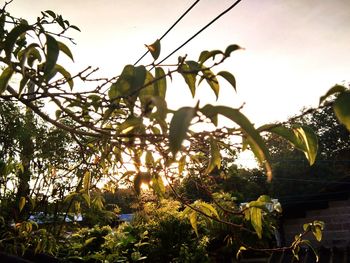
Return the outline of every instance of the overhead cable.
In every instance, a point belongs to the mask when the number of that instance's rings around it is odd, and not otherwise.
[[[196,33],[187,40],[181,45],[173,51],[163,59],[159,62],[156,64],[158,65],[162,63],[166,60],[183,47],[196,37],[211,25],[228,12],[233,9],[236,5],[242,1],[243,0],[238,0],[228,8],[221,13],[212,20],[206,25],[202,28]]]
[[[176,26],[187,14],[200,0],[197,0],[182,14],[168,30],[158,39],[161,40]],[[134,64],[134,66],[140,62],[149,52],[149,50],[147,50]]]

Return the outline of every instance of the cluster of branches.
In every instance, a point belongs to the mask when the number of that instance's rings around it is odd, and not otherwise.
[[[236,89],[235,77],[228,71],[215,72],[216,67],[224,62],[236,51],[242,49],[237,45],[230,45],[224,50],[203,51],[197,60],[189,60],[185,57],[179,57],[178,62],[171,65],[162,65],[157,62],[162,47],[159,39],[147,47],[154,60],[150,65],[140,66],[126,65],[120,75],[110,78],[95,78],[97,69],[89,67],[77,73],[73,74],[59,63],[59,56],[64,55],[73,60],[73,55],[65,41],[74,42],[67,34],[72,30],[80,30],[66,19],[50,10],[43,11],[34,24],[29,24],[26,20],[13,17],[6,10],[6,3],[0,13],[0,60],[2,71],[0,78],[0,99],[5,100],[18,101],[43,120],[69,133],[82,152],[85,159],[99,166],[105,175],[115,179],[133,183],[137,193],[142,183],[149,183],[159,196],[164,195],[164,178],[171,187],[173,179],[186,168],[202,160],[202,174],[206,175],[221,166],[223,149],[231,150],[238,148],[252,150],[258,160],[265,169],[267,178],[271,180],[273,172],[270,163],[270,154],[261,134],[272,133],[281,137],[303,152],[311,166],[315,162],[318,146],[317,137],[309,127],[300,125],[271,124],[256,128],[239,109],[222,106],[205,105],[200,108],[199,103],[193,107],[183,107],[177,110],[167,108],[167,81],[178,75],[183,78],[193,98],[199,85],[205,81],[218,99],[220,92],[220,77]],[[333,107],[339,120],[349,128],[349,89],[344,86],[336,85],[321,100],[321,104],[331,95],[338,95]],[[261,221],[263,217],[261,202],[249,208],[250,214],[245,218],[251,221],[259,237],[261,233]],[[194,211],[205,215],[214,220],[231,225],[234,223],[222,221],[210,207],[209,211],[187,203],[185,204]],[[232,127],[218,127],[218,116],[224,116],[233,122]],[[217,127],[213,131],[203,130],[197,132],[193,127],[203,123]],[[53,103],[56,110],[55,118],[46,112],[48,103]],[[93,84],[94,88],[88,90],[77,88],[77,85]],[[88,193],[90,183],[86,183],[81,192],[81,185],[77,192]],[[85,173],[81,182],[93,180],[89,173]],[[243,141],[238,146],[234,137],[240,137]],[[204,157],[203,148],[209,149]]]

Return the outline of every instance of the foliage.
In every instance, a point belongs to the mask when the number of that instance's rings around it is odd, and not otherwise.
[[[350,135],[349,131],[337,121],[336,117],[332,109],[332,105],[327,105],[315,111],[299,116],[292,117],[289,122],[293,125],[306,125],[314,130],[317,135],[318,139],[319,150],[318,157],[313,166],[309,166],[303,160],[303,156],[289,144],[281,140],[277,136],[267,136],[267,144],[271,150],[272,167],[274,168],[275,176],[269,188],[269,193],[274,196],[278,197],[283,203],[288,204],[297,200],[297,198],[304,199],[308,196],[322,192],[325,192],[327,188],[335,186],[334,182],[339,181],[346,180],[346,176],[349,170],[348,163],[348,154],[350,147],[349,143]]]
[[[10,227],[2,224],[0,230],[0,246],[1,250],[6,252],[12,254],[24,255],[27,250],[35,251],[33,253],[42,253],[53,254],[57,252],[57,246],[55,238],[49,232],[44,229],[40,229],[36,223],[32,221],[25,221],[16,224]]]
[[[208,241],[208,237],[204,236],[197,238],[189,221],[183,219],[183,212],[181,212],[181,202],[164,199],[158,205],[154,203],[148,203],[144,206],[144,210],[137,214],[133,224],[139,232],[147,231],[149,239],[148,240],[149,245],[145,247],[143,251],[147,256],[147,261],[150,262],[206,262],[209,260],[206,248]],[[205,231],[203,226],[199,226],[200,230]]]
[[[62,65],[61,57],[65,56],[74,61],[68,43],[74,41],[66,34],[79,28],[51,10],[46,10],[32,23],[12,16],[6,9],[9,3],[5,3],[0,15],[0,101],[12,101],[1,116],[6,116],[3,126],[8,128],[3,136],[6,140],[1,149],[5,157],[1,164],[1,172],[7,181],[1,182],[2,200],[8,194],[19,216],[15,218],[17,224],[26,225],[25,220],[35,209],[55,214],[54,231],[58,238],[65,230],[65,221],[70,213],[83,214],[88,221],[87,225],[111,223],[104,219],[117,213],[106,210],[103,194],[97,187],[99,183],[105,182],[105,189],[120,185],[133,187],[137,195],[142,194],[142,186],[146,184],[152,189],[158,198],[158,204],[145,204],[139,212],[134,225],[120,225],[116,230],[105,226],[96,226],[90,229],[83,229],[70,236],[72,246],[63,248],[69,256],[84,260],[134,261],[143,260],[155,261],[202,262],[208,259],[207,248],[217,232],[210,233],[210,228],[228,231],[224,240],[235,248],[243,241],[237,238],[246,236],[260,245],[264,240],[265,234],[269,238],[274,227],[274,212],[267,209],[271,201],[268,196],[261,196],[242,208],[226,193],[212,187],[205,188],[209,199],[190,202],[176,191],[175,183],[180,184],[183,175],[189,173],[198,181],[208,183],[215,179],[214,173],[221,170],[225,151],[234,152],[238,149],[250,149],[264,169],[264,174],[269,181],[273,178],[271,153],[263,138],[263,134],[273,134],[286,141],[304,154],[309,165],[315,164],[318,145],[317,137],[308,126],[298,125],[271,124],[256,128],[240,109],[208,104],[203,106],[198,102],[191,106],[170,109],[167,105],[168,81],[174,78],[182,78],[193,98],[204,80],[217,99],[220,95],[222,80],[236,90],[236,78],[228,71],[216,71],[219,66],[241,49],[237,44],[230,45],[224,50],[203,51],[196,60],[179,57],[177,63],[163,65],[156,62],[161,53],[161,43],[158,39],[152,45],[146,45],[154,61],[148,65],[125,65],[120,75],[109,78],[95,77],[96,69],[89,67],[77,73],[70,72],[67,65]],[[338,87],[330,90],[322,101],[329,95],[339,94],[333,106],[337,118],[348,128],[348,90]],[[186,208],[173,201],[165,201],[167,187]],[[45,111],[48,100],[56,108],[55,117]],[[15,181],[12,193],[5,187],[9,179]],[[24,106],[24,114],[13,105],[14,100]],[[229,121],[228,128],[219,123],[219,118],[224,117]],[[91,88],[81,89],[76,87],[88,83]],[[30,182],[34,179],[39,185],[31,188]],[[63,222],[57,223],[60,213],[64,214]],[[40,195],[43,208],[37,206]],[[10,204],[1,200],[1,205],[6,204],[9,211]],[[243,142],[236,145],[237,138]]]
[[[83,228],[73,234],[69,239],[69,243],[64,245],[60,252],[68,261],[76,260],[94,262],[132,262],[144,260],[146,257],[141,255],[140,250],[141,247],[147,245],[147,232],[145,232],[140,236],[135,235],[137,234],[129,224],[125,223],[120,225],[116,230],[108,226],[88,228]]]

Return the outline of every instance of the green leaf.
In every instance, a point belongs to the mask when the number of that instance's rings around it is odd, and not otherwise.
[[[203,201],[196,201],[194,204],[195,206],[205,214],[209,216],[210,216],[214,217],[219,218],[219,215],[215,208],[210,204],[207,203]]]
[[[22,211],[24,207],[26,202],[26,198],[25,197],[21,197],[19,201],[19,212],[21,212]]]
[[[195,96],[196,88],[196,74],[193,73],[192,74],[189,66],[185,64],[182,64],[180,70],[179,68],[179,72],[183,77],[189,88],[191,92],[193,98]]]
[[[60,73],[65,79],[70,87],[71,91],[73,89],[74,83],[70,73],[63,67],[61,65],[57,64],[54,67],[54,72],[56,71]]]
[[[226,49],[224,53],[225,57],[229,57],[231,53],[237,50],[243,49],[241,47],[235,44],[228,46]]]
[[[131,79],[131,83],[132,91],[138,90],[139,89],[149,82],[153,80],[153,78],[152,74],[148,71],[147,71],[145,67],[141,65],[142,66],[134,67],[134,71],[132,76]],[[151,78],[149,77],[152,76]]]
[[[154,159],[152,154],[149,150],[148,152],[147,150],[145,160],[146,167],[153,167],[154,165]]]
[[[85,239],[84,246],[86,246],[93,242],[96,238],[97,237],[92,237],[90,238],[86,240]]]
[[[211,105],[206,105],[199,111],[201,112],[210,119],[215,126],[219,125],[218,124],[218,113],[216,109],[216,108]]]
[[[178,162],[178,168],[179,176],[181,177],[185,167],[186,161],[186,155],[183,155]]]
[[[291,129],[283,126],[276,126],[274,125],[270,127],[268,126],[262,127],[258,130],[265,130],[276,134],[280,136],[288,141],[295,147],[299,150],[303,151],[311,166],[314,163],[317,155],[318,147],[318,140],[317,136],[311,128],[307,126],[296,126]]]
[[[134,188],[137,195],[139,195],[141,190],[141,184],[142,182],[141,173],[136,173],[138,174],[135,174],[133,182],[134,184]]]
[[[82,196],[87,205],[90,207],[90,203],[91,199],[90,201],[90,195],[87,193],[82,193]]]
[[[110,99],[112,100],[119,97],[125,97],[132,96],[135,101],[136,97],[143,86],[145,82],[147,73],[145,67],[141,66],[135,67],[131,65],[126,65],[123,70],[116,82],[112,84],[108,93]]]
[[[46,43],[47,48],[46,53],[47,51],[46,57],[46,61],[45,65],[44,72],[45,77],[49,75],[54,68],[56,64],[58,58],[59,52],[59,47],[58,43],[55,38],[49,35],[50,34],[45,34],[47,42]]]
[[[6,90],[9,82],[14,72],[12,68],[10,67],[8,67],[4,69],[0,76],[0,95]]]
[[[93,201],[93,205],[99,210],[102,210],[104,207],[104,199],[101,195],[97,195],[94,199]]]
[[[86,171],[84,175],[83,182],[83,186],[85,191],[88,192],[90,188],[91,177],[91,173],[88,171]]]
[[[19,52],[18,53],[18,58],[20,61],[21,66],[23,75],[25,75],[25,63],[27,60],[28,58],[28,64],[31,68],[32,67],[35,60],[39,60],[37,61],[41,62],[41,55],[38,49],[36,49],[41,47],[36,43],[32,43],[27,47]]]
[[[163,120],[164,121],[167,115],[168,110],[166,102],[162,97],[150,97],[150,101],[152,105],[154,105],[157,109],[157,111],[150,116],[150,119],[154,118],[161,121]]]
[[[142,120],[143,119],[134,117],[130,117],[123,122],[123,123],[118,126],[118,132],[122,134],[126,134],[128,133],[136,127],[142,125]]]
[[[271,202],[271,198],[267,195],[262,195],[256,200],[259,201],[269,203]]]
[[[82,31],[78,28],[78,27],[74,25],[70,25],[70,28],[74,29],[80,32]]]
[[[61,51],[66,54],[69,58],[71,58],[72,61],[74,61],[73,55],[70,50],[64,43],[57,41],[60,52]]]
[[[217,79],[214,73],[210,70],[207,69],[203,71],[203,74],[202,79],[205,78],[205,79],[211,88],[214,92],[216,96],[216,100],[218,99],[220,87]]]
[[[55,19],[56,17],[56,16],[55,12],[54,12],[50,10],[46,10],[45,13],[49,14],[51,17]]]
[[[195,115],[195,109],[190,107],[183,107],[174,113],[174,115],[170,123],[169,132],[169,143],[170,151],[173,153],[174,157],[176,153],[180,150],[182,143],[186,136],[189,127],[192,120]]]
[[[318,242],[320,242],[322,239],[322,231],[320,227],[314,227],[313,231],[312,232]]]
[[[198,62],[199,60],[200,64],[202,64],[210,58],[212,58],[214,60],[216,55],[221,54],[223,54],[223,52],[219,50],[214,50],[212,51],[202,51],[199,57]]]
[[[243,250],[244,251],[248,249],[243,246],[241,246],[237,252],[236,255],[236,259],[238,260]]]
[[[341,93],[347,90],[346,89],[344,86],[340,85],[336,85],[334,86],[330,89],[329,89],[325,95],[320,97],[320,101],[319,104],[323,104],[321,103],[328,98],[328,97],[337,93]]]
[[[195,211],[191,211],[193,212],[189,214],[189,217],[190,223],[195,232],[197,236],[199,236],[198,232],[197,223],[197,213]]]
[[[266,170],[268,179],[271,180],[272,176],[272,171],[270,163],[270,155],[268,150],[265,144],[258,131],[254,127],[247,117],[241,113],[238,109],[235,109],[224,106],[217,106],[207,105],[200,110],[205,114],[210,112],[209,118],[218,114],[220,114],[228,118],[234,122],[239,125],[243,132],[246,137],[246,142],[250,145],[251,149],[261,164],[264,165]]]
[[[184,62],[189,66],[190,71],[194,73],[194,74],[198,74],[198,72],[202,70],[202,66],[197,62],[195,61],[189,60]]]
[[[151,72],[147,71],[145,72],[146,74],[144,79],[144,83],[139,87],[144,87],[140,90],[139,94],[139,98],[141,102],[142,105],[148,104],[150,98],[155,95],[155,88],[153,82],[154,82],[154,78]],[[146,85],[148,86],[145,86]]]
[[[160,197],[164,197],[165,193],[165,188],[162,178],[159,176],[153,176],[152,181],[152,187],[156,194]]]
[[[167,88],[166,76],[164,70],[160,67],[156,67],[155,70],[155,79],[159,79],[154,83],[155,92],[156,96],[158,96],[164,99],[165,99],[166,92]]]
[[[210,136],[210,157],[209,164],[207,168],[205,173],[208,174],[216,167],[220,169],[221,163],[221,157],[220,150],[218,146],[216,141],[214,140],[212,136]]]
[[[11,55],[13,51],[15,44],[18,38],[19,37],[24,33],[32,29],[32,27],[26,24],[22,24],[22,23],[12,29],[8,34],[5,40],[4,44],[4,48],[7,60],[11,60]]]
[[[220,71],[217,75],[222,77],[228,81],[233,87],[235,91],[237,91],[236,88],[236,82],[235,78],[230,72],[224,71]]]
[[[339,122],[342,123],[350,132],[350,91],[347,91],[340,94],[339,94],[333,105],[333,109],[337,118],[338,118]]]
[[[262,237],[262,209],[255,207],[251,207],[249,208],[250,214],[250,219],[253,227],[259,238],[260,240]]]
[[[146,46],[150,52],[154,60],[157,60],[160,54],[161,48],[160,40],[158,38],[154,43],[150,45],[146,45]]]
[[[305,148],[304,153],[309,162],[310,165],[313,165],[316,159],[318,148],[318,140],[317,136],[310,127],[306,126],[302,126],[293,129],[294,131],[301,140],[302,141]]]

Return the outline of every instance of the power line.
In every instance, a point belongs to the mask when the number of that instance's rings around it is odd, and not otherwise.
[[[201,1],[199,0],[197,0],[182,14],[168,30],[158,39],[161,40],[182,20],[182,18],[186,16],[189,11],[199,2]],[[134,64],[134,66],[140,62],[149,52],[149,50],[147,50]]]
[[[239,3],[243,0],[238,0],[228,8],[221,13],[202,28],[196,33],[187,40],[181,45],[173,51],[167,56],[164,59],[157,63],[157,65],[161,64],[162,63],[179,50],[187,44],[201,33],[220,18],[232,9]]]
[[[350,182],[342,181],[324,181],[320,180],[304,179],[287,178],[283,177],[275,177],[276,181],[290,181],[307,182],[317,183],[334,184],[350,184]]]

